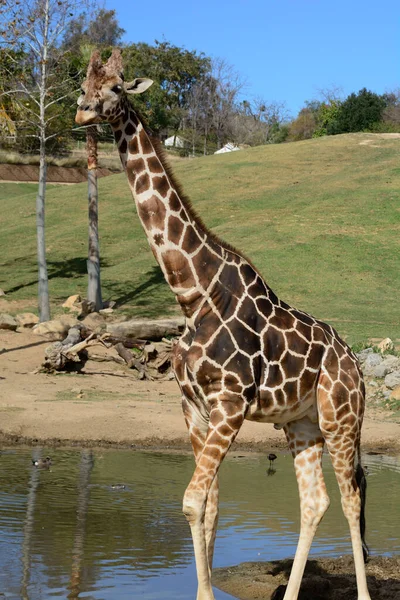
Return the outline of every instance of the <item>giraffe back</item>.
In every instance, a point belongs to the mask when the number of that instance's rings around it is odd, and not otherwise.
[[[244,258],[232,251],[226,251],[216,278],[192,318],[187,320],[187,327],[175,350],[174,365],[178,381],[185,396],[200,405],[205,414],[210,410],[213,400],[224,396],[243,400],[247,404],[246,417],[252,420],[283,423],[316,411],[316,385],[322,369],[328,370],[331,380],[345,383],[350,390],[359,387],[360,373],[356,357],[332,327],[282,302],[268,286],[253,266]]]

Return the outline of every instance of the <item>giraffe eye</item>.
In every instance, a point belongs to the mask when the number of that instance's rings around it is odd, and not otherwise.
[[[81,94],[84,95],[85,95],[85,91],[82,87],[81,89]]]
[[[120,85],[116,85],[110,90],[113,92],[117,94],[121,92],[122,88],[122,86]]]

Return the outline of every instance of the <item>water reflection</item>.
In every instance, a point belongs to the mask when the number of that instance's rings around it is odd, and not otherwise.
[[[81,590],[82,568],[84,552],[84,545],[88,507],[90,494],[90,476],[93,468],[94,462],[93,454],[91,450],[82,450],[78,479],[78,490],[76,520],[76,528],[74,544],[72,554],[72,558],[71,575],[69,587],[71,591],[68,595],[68,598],[77,598]]]
[[[122,451],[59,450],[50,452],[54,463],[49,470],[33,468],[30,460],[47,456],[48,450],[2,450],[0,457],[0,565],[0,590],[5,597],[32,600],[51,598],[121,599],[141,596],[145,600],[188,600],[195,597],[195,570],[189,529],[181,512],[182,495],[193,470],[193,458],[187,455]],[[221,471],[221,515],[216,547],[216,566],[225,566],[243,561],[279,559],[293,555],[297,541],[299,525],[299,503],[292,462],[289,456],[279,455],[271,468],[267,457],[251,456],[227,459]],[[400,551],[398,498],[400,490],[400,464],[398,459],[367,455],[366,460],[369,467],[367,516],[368,540],[373,552],[387,555]],[[313,555],[338,555],[352,551],[346,522],[341,511],[339,495],[331,466],[325,461],[325,473],[332,504],[320,528],[312,550]],[[216,591],[217,600],[229,597]],[[273,477],[267,472],[274,469]]]
[[[23,600],[28,599],[27,590],[30,578],[31,541],[34,519],[34,512],[36,496],[36,492],[39,482],[39,474],[38,469],[32,468],[28,488],[28,493],[26,505],[26,514],[23,527],[22,558],[22,576],[21,593]],[[34,449],[32,453],[32,460],[33,464],[41,458],[39,450]]]

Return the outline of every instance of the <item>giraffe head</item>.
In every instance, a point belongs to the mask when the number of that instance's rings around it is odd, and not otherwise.
[[[93,52],[88,67],[86,78],[82,85],[82,92],[78,100],[78,107],[75,119],[76,123],[83,125],[98,123],[103,121],[114,122],[123,114],[126,95],[142,93],[152,85],[153,81],[145,78],[137,78],[130,82],[125,82],[123,75],[122,58],[119,49],[114,49],[106,64],[102,63],[99,51]]]

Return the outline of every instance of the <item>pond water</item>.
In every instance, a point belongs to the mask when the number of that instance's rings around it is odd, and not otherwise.
[[[196,578],[189,527],[181,512],[182,496],[193,471],[194,463],[191,455],[114,450],[50,450],[34,448],[30,449],[3,449],[0,454],[0,597],[16,599],[43,600],[49,598],[77,598],[99,600],[121,600],[137,598],[144,600],[193,600],[196,595]],[[299,531],[299,503],[291,455],[280,454],[275,463],[276,472],[269,477],[267,457],[259,455],[228,456],[221,469],[221,510],[215,557],[215,567],[232,565],[243,561],[270,560],[290,557],[294,554]],[[368,469],[367,539],[373,554],[389,555],[400,552],[400,459],[378,456],[365,456]],[[339,495],[329,459],[324,457],[324,467],[331,505],[320,527],[311,552],[313,556],[335,556],[352,552],[347,525],[341,511]],[[52,456],[51,470],[32,467],[32,458]],[[216,600],[225,600],[231,597],[216,589]]]

